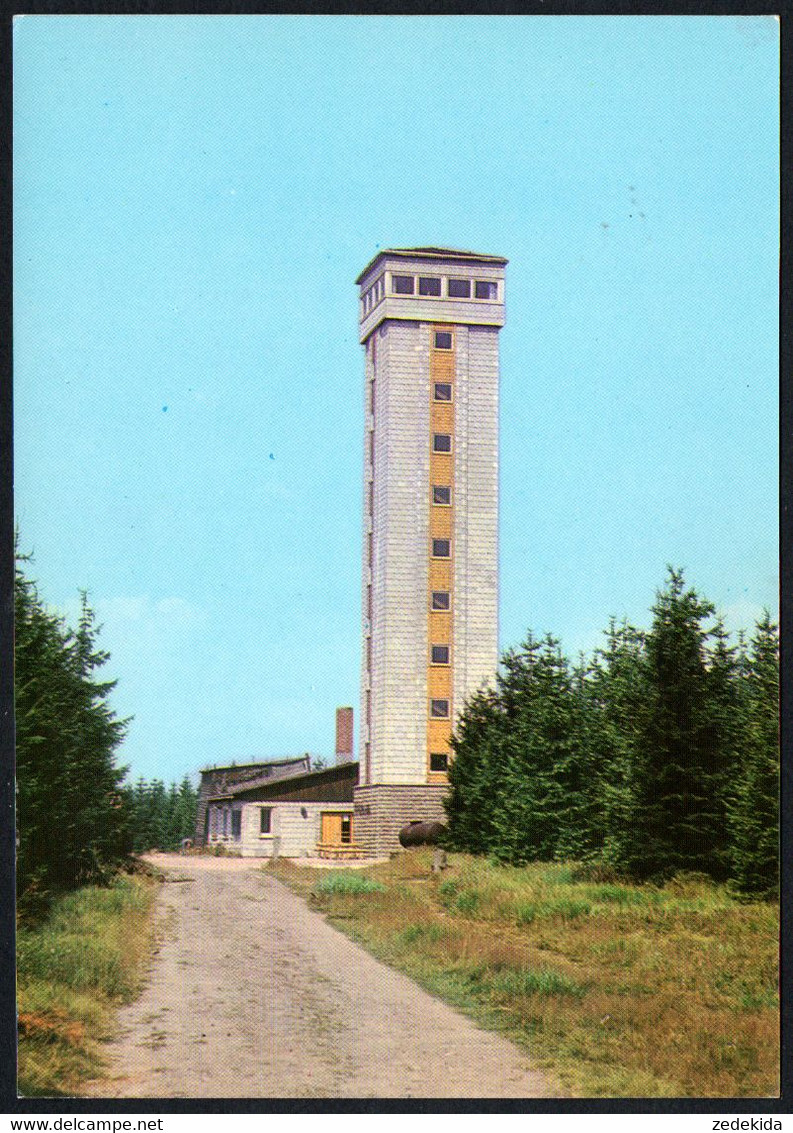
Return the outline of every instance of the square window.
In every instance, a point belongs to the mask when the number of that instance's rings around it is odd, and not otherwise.
[[[477,280],[475,283],[475,297],[478,299],[486,299],[495,300],[497,297],[497,283],[490,281]]]
[[[447,434],[435,433],[433,436],[433,451],[437,453],[450,453],[452,448],[451,441],[451,435]]]
[[[471,294],[471,282],[467,279],[460,279],[450,278],[448,281],[448,293],[449,297],[460,298],[470,298]]]
[[[442,505],[451,505],[451,487],[446,485],[433,485],[433,493],[432,500],[433,504]]]
[[[413,276],[393,275],[392,280],[393,293],[398,294],[413,295],[414,291],[415,281]]]
[[[447,591],[433,591],[431,599],[431,609],[438,611],[448,611],[450,608],[450,593]]]
[[[441,282],[440,278],[428,277],[419,277],[419,295],[441,296]]]
[[[446,772],[448,769],[448,757],[447,753],[432,752],[430,755],[430,771],[437,772]]]
[[[260,811],[260,834],[271,834],[271,808],[262,808]]]
[[[431,649],[431,664],[448,665],[450,653],[449,646],[445,644],[432,644]]]
[[[430,715],[432,718],[445,719],[449,718],[449,703],[448,699],[432,699],[430,702]]]
[[[432,539],[432,555],[436,558],[450,558],[450,539]]]
[[[434,392],[433,396],[435,401],[451,402],[452,398],[452,387],[451,383],[437,382],[434,385]]]
[[[448,331],[436,331],[434,334],[434,343],[435,349],[448,350],[452,350],[452,334]]]

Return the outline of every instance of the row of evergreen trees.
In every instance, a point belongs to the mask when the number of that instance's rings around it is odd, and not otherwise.
[[[125,787],[123,791],[131,833],[130,841],[132,853],[140,853],[151,849],[178,850],[184,839],[194,837],[198,793],[186,774],[180,785],[172,783],[168,787],[159,779],[147,781],[141,776],[133,786]]]
[[[117,718],[108,700],[115,683],[97,678],[109,655],[98,647],[98,626],[84,594],[76,630],[46,608],[35,583],[25,575],[26,556],[17,555],[15,578],[15,701],[17,780],[17,884],[21,908],[34,912],[43,907],[49,894],[103,881],[132,853],[153,848],[176,849],[183,837],[193,837],[197,794],[186,776],[180,787],[141,779],[133,786],[124,784],[126,769],[116,765],[116,751],[126,732],[128,721]]]
[[[486,853],[513,863],[552,859],[597,860],[636,879],[663,878],[685,869],[732,881],[743,893],[773,895],[778,885],[779,701],[778,632],[766,613],[749,643],[732,644],[712,605],[686,586],[682,572],[670,568],[667,584],[657,596],[649,632],[611,621],[603,648],[572,667],[552,636],[539,641],[530,635],[520,648],[507,653],[495,688],[478,692],[465,708],[455,733],[447,808],[450,846],[475,853]]]

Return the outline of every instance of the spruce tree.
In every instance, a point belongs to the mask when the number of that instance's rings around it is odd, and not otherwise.
[[[596,651],[589,678],[590,726],[594,751],[596,789],[602,816],[603,833],[602,856],[607,864],[618,864],[625,860],[631,835],[633,769],[638,750],[640,718],[647,699],[643,633],[625,621],[618,625],[613,617],[605,634],[606,646]]]
[[[125,854],[126,823],[121,788],[124,771],[115,765],[115,751],[124,734],[126,722],[117,719],[107,699],[114,683],[98,681],[93,674],[107,661],[107,654],[97,648],[94,616],[84,595],[78,629],[73,633],[62,619],[46,611],[35,584],[24,573],[25,556],[18,555],[15,583],[15,699],[17,768],[18,892],[31,908],[38,896],[101,879]]]
[[[631,830],[624,849],[625,865],[638,877],[669,876],[680,870],[702,871],[718,876],[721,871],[721,835],[720,764],[712,730],[712,710],[706,662],[706,646],[709,634],[703,624],[713,613],[713,606],[686,587],[682,571],[670,567],[667,587],[658,594],[653,610],[654,620],[646,641],[646,705],[641,713],[637,749],[631,772],[632,785]]]
[[[486,689],[475,694],[465,707],[452,738],[454,757],[449,769],[449,791],[443,801],[448,823],[447,843],[450,848],[481,854],[492,852],[496,844],[495,814],[501,804],[504,786],[503,734],[505,723],[503,708],[497,691]]]
[[[741,646],[732,647],[722,621],[718,620],[711,633],[713,640],[708,656],[707,671],[707,720],[713,804],[712,853],[709,872],[717,879],[725,879],[730,870],[728,808],[732,785],[740,761],[745,729],[745,700],[742,676],[742,661]]]
[[[558,850],[563,808],[567,806],[564,790],[573,790],[576,782],[574,720],[570,675],[557,641],[549,635],[540,644],[530,635],[519,651],[507,657],[502,693],[509,723],[504,739],[505,773],[502,804],[495,815],[496,842],[495,853],[500,857],[516,864],[534,860],[552,860]]]
[[[767,610],[758,625],[752,641],[746,669],[745,690],[745,712],[740,761],[737,769],[729,810],[729,819],[731,876],[738,889],[749,895],[772,897],[778,895],[779,871],[779,646],[778,630]]]

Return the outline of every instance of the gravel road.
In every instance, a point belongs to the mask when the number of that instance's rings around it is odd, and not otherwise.
[[[87,1093],[93,1097],[398,1098],[518,1098],[558,1096],[540,1072],[531,1069],[524,1053],[503,1038],[483,1030],[371,956],[332,927],[288,889],[261,871],[259,863],[241,859],[156,855],[156,864],[168,873],[158,901],[164,936],[143,995],[120,1014],[120,1037],[109,1046],[110,1079],[91,1083]]]

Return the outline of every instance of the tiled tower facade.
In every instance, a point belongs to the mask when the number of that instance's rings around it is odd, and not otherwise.
[[[446,249],[422,248],[383,250],[357,279],[360,287],[360,337],[365,349],[365,412],[363,590],[363,648],[359,784],[355,796],[355,838],[368,852],[381,853],[396,847],[399,828],[411,819],[442,819],[453,724],[466,699],[495,674],[497,663],[498,391],[498,332],[504,321],[504,258]]]

